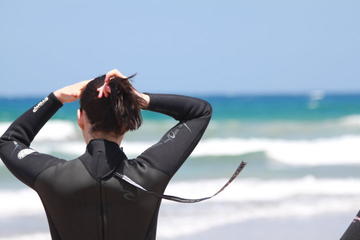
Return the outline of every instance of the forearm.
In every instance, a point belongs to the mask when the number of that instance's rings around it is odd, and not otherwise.
[[[201,99],[187,96],[171,94],[155,94],[145,93],[148,97],[148,105],[146,109],[147,110],[153,111],[165,114],[170,116],[177,120],[181,121],[184,120],[188,120],[198,118],[210,118],[212,113],[212,109],[210,104],[206,101]]]
[[[91,80],[85,80],[65,87],[57,90],[53,92],[54,95],[62,104],[75,101],[80,98],[81,93],[86,86]]]
[[[37,104],[31,108],[12,123],[8,129],[3,135],[0,140],[0,144],[7,141],[15,141],[23,144],[30,147],[30,144],[36,135],[47,121],[53,116],[62,105],[62,103],[57,99],[53,93],[52,93]]]
[[[177,95],[163,94],[148,94],[150,99],[148,110],[166,114],[180,121],[180,122],[166,132],[157,144],[155,144],[143,152],[138,158],[139,161],[145,161],[155,168],[165,173],[171,178],[177,170],[184,162],[194,149],[203,135],[211,117],[212,110],[210,104],[203,100],[196,98]]]

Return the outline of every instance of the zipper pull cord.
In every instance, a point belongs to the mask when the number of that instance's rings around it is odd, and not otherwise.
[[[114,175],[117,179],[122,180],[141,190],[142,191],[152,195],[158,198],[164,199],[177,202],[184,203],[195,203],[210,199],[215,196],[217,195],[225,189],[240,173],[246,165],[247,163],[242,161],[233,174],[224,186],[217,191],[216,193],[208,197],[193,199],[189,199],[170,195],[166,195],[160,194],[156,192],[148,190],[141,186],[125,175],[115,171]]]

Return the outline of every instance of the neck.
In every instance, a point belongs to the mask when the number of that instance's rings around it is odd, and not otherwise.
[[[113,142],[119,145],[120,145],[124,137],[124,134],[120,136],[117,136],[106,133],[96,132],[88,133],[90,132],[85,132],[83,133],[86,144],[88,144],[91,140],[96,139],[103,139],[108,141]]]

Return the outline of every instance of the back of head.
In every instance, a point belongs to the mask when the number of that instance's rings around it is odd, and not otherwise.
[[[129,80],[133,75],[127,78],[114,78],[110,81],[109,86],[111,90],[110,96],[106,97],[98,98],[98,93],[97,89],[104,84],[105,75],[104,75],[89,82],[83,91],[80,98],[80,109],[85,112],[92,126],[92,132],[102,132],[119,136],[130,130],[134,130],[140,127],[142,122],[142,118],[140,110],[144,100],[140,97],[134,94],[132,90],[132,86]]]

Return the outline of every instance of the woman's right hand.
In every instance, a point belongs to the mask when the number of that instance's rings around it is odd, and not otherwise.
[[[67,103],[75,101],[79,99],[82,91],[91,80],[87,80],[85,81],[79,82],[65,87],[57,90],[53,92],[54,94],[60,102],[65,103]]]

